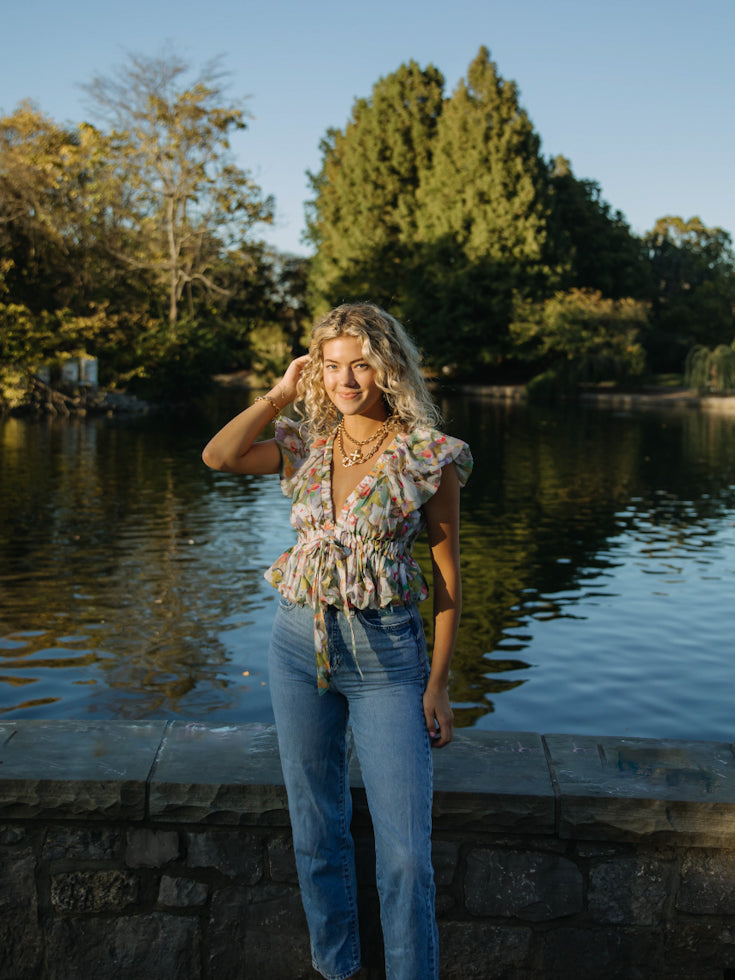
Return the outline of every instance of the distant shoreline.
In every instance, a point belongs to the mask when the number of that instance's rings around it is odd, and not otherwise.
[[[559,400],[588,402],[604,407],[620,409],[643,408],[698,408],[702,410],[735,415],[735,395],[699,395],[695,390],[684,388],[645,387],[638,389],[583,389],[574,394],[558,396]],[[456,388],[468,394],[499,400],[514,402],[522,402],[527,400],[527,392],[524,385],[492,385],[458,384]]]
[[[649,408],[698,408],[703,410],[735,415],[735,395],[700,395],[695,390],[682,387],[644,386],[638,389],[608,388],[582,389],[575,393],[556,396],[559,400],[587,402],[616,409]],[[449,384],[438,381],[429,384],[435,390],[444,388],[494,400],[518,403],[528,401],[526,386],[522,384],[504,385],[483,385],[468,383]],[[221,387],[259,390],[267,385],[255,378],[247,371],[216,375],[213,380]]]
[[[671,388],[650,386],[638,389],[586,388],[571,394],[557,394],[553,400],[559,402],[580,402],[618,410],[695,408],[703,411],[735,416],[735,395],[699,394],[694,390],[681,387]],[[0,417],[11,415],[34,416],[78,417],[86,415],[103,415],[112,416],[145,414],[161,405],[154,406],[125,392],[111,392],[101,388],[77,392],[73,395],[63,393],[37,382],[32,402],[0,412]],[[435,390],[445,389],[495,401],[518,404],[528,402],[528,393],[525,385],[481,385],[469,383],[448,384],[440,382],[430,382],[430,387]],[[215,375],[213,379],[219,388],[250,390],[261,390],[269,386],[267,382],[259,380],[247,371]]]

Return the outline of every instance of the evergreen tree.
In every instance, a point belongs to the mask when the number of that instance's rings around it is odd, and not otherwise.
[[[369,99],[357,99],[345,130],[331,129],[321,144],[322,164],[319,173],[308,175],[316,196],[307,209],[307,238],[317,249],[310,268],[309,287],[312,308],[318,312],[342,301],[356,299],[376,301],[401,314],[405,307],[405,298],[416,233],[416,191],[420,174],[430,162],[432,142],[442,104],[443,76],[432,66],[422,70],[413,60],[376,83]]]
[[[642,241],[633,235],[621,212],[612,210],[611,205],[602,198],[600,185],[594,181],[575,178],[568,159],[558,155],[549,165],[553,193],[553,231],[560,264],[565,268],[561,284],[567,288],[599,291],[604,297],[615,299],[626,297],[643,298],[650,290],[649,268]]]
[[[414,297],[414,317],[428,330],[425,344],[436,358],[467,364],[495,362],[509,352],[508,327],[515,297],[533,297],[547,293],[553,276],[549,263],[548,231],[551,209],[548,173],[540,154],[540,142],[525,111],[520,107],[517,86],[501,77],[484,46],[442,111],[430,160],[422,172],[419,190],[418,232],[421,245],[422,285]]]

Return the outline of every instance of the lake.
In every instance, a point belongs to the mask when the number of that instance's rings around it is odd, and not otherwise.
[[[462,496],[463,615],[450,690],[458,726],[484,729],[732,740],[735,697],[733,606],[735,579],[735,419],[686,407],[620,412],[576,402],[556,407],[527,406],[449,392],[440,399],[448,431],[470,441],[476,468]],[[264,569],[294,541],[278,479],[213,474],[202,465],[199,453],[212,432],[251,397],[224,389],[184,417],[0,420],[0,717],[12,718],[181,718],[215,722],[272,722],[265,662],[276,593],[263,579]],[[429,573],[428,548],[420,541],[416,556]]]

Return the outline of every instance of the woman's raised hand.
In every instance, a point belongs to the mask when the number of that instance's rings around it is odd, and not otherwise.
[[[296,358],[290,363],[282,378],[274,387],[273,391],[278,393],[280,397],[278,400],[283,405],[288,404],[294,400],[296,396],[298,382],[304,368],[308,363],[310,359],[310,355],[306,354]]]
[[[214,435],[203,451],[203,460],[210,468],[227,472],[247,474],[278,474],[281,464],[281,456],[277,445],[273,439],[255,442],[259,433],[284,407],[296,398],[298,380],[309,359],[309,354],[293,359],[280,381],[266,395],[257,397],[248,408],[241,412]]]

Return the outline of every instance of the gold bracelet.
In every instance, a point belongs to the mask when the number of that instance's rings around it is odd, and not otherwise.
[[[267,395],[262,395],[256,397],[253,401],[263,400],[267,401],[271,405],[275,412],[274,418],[278,417],[281,411],[281,409],[278,405],[272,398]]]

